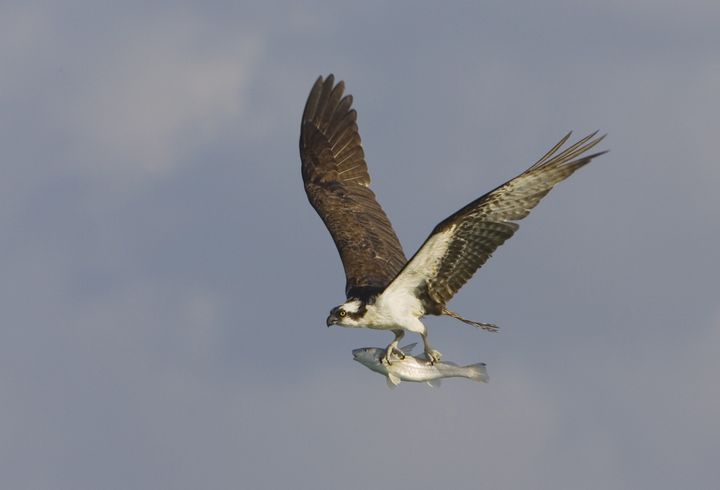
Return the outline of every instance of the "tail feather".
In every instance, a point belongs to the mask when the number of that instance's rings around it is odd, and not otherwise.
[[[442,313],[453,318],[470,325],[487,331],[496,332],[499,328],[495,324],[478,322],[466,319],[455,313],[445,308],[444,307]]]
[[[469,365],[465,368],[469,370],[468,374],[468,378],[477,382],[486,383],[489,381],[489,376],[488,376],[485,363],[479,363],[475,364]]]

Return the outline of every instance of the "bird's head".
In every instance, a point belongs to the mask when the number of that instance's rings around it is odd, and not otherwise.
[[[327,326],[336,325],[347,327],[359,327],[363,324],[361,322],[366,310],[366,305],[358,299],[352,299],[343,304],[332,309],[326,321]]]

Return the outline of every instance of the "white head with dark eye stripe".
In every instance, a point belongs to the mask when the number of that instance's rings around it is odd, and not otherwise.
[[[363,302],[357,299],[352,299],[347,302],[339,306],[332,309],[326,321],[327,326],[336,325],[347,327],[357,327],[361,326],[361,320],[364,315],[366,308]]]

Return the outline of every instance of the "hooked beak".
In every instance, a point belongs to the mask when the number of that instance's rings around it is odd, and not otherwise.
[[[331,314],[327,317],[326,322],[327,327],[337,324],[338,320],[337,316],[335,314]]]

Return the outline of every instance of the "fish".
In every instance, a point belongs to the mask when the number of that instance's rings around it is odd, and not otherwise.
[[[478,363],[465,366],[461,366],[451,362],[439,361],[432,364],[424,355],[416,357],[409,354],[417,344],[413,343],[400,349],[400,355],[394,355],[389,365],[384,359],[387,349],[375,347],[365,347],[352,350],[354,360],[374,371],[385,376],[388,388],[394,389],[401,381],[416,382],[424,382],[435,388],[439,387],[442,378],[459,377],[466,378],[486,384],[489,380],[485,363]]]

